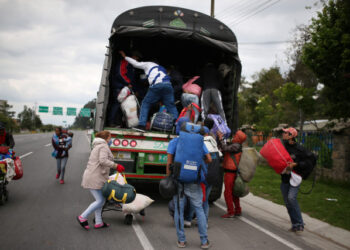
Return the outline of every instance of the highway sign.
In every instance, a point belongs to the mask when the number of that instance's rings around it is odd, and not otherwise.
[[[91,115],[91,110],[88,108],[82,108],[80,111],[80,116],[83,117],[90,117]]]
[[[38,112],[43,113],[48,113],[49,107],[47,106],[39,106],[39,108]]]
[[[74,108],[68,107],[67,110],[66,114],[68,115],[66,116],[76,116],[76,108]]]
[[[63,115],[63,108],[61,107],[53,107],[53,115]]]

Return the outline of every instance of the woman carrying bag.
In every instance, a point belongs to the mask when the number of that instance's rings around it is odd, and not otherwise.
[[[77,216],[77,220],[82,227],[87,230],[90,228],[88,222],[88,216],[93,212],[95,212],[95,223],[94,228],[96,229],[103,228],[111,226],[102,220],[102,209],[105,202],[105,199],[102,194],[102,188],[104,184],[109,178],[109,172],[111,168],[117,169],[118,172],[124,172],[125,169],[122,165],[114,163],[114,158],[109,146],[111,143],[111,136],[110,132],[106,131],[101,131],[96,134],[94,140],[92,144],[93,146],[86,169],[83,175],[82,184],[81,184],[83,188],[89,189],[95,200],[81,215]]]

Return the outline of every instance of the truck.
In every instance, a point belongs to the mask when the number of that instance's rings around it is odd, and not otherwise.
[[[114,21],[112,26],[104,62],[101,80],[97,95],[94,122],[94,132],[108,130],[112,135],[113,144],[110,146],[116,161],[126,167],[125,175],[130,180],[158,181],[166,177],[167,149],[169,141],[177,136],[175,134],[152,131],[139,132],[132,129],[122,128],[114,128],[106,126],[106,116],[108,105],[112,67],[117,59],[120,50],[129,51],[136,50],[142,53],[144,58],[157,58],[160,65],[167,64],[177,65],[185,80],[194,76],[203,62],[210,62],[219,67],[224,77],[224,87],[221,91],[224,109],[228,126],[234,131],[238,129],[238,99],[237,95],[241,76],[241,64],[238,54],[238,46],[236,36],[227,25],[216,19],[200,12],[179,7],[165,6],[146,6],[128,10],[118,16]],[[222,192],[222,182],[213,187],[209,200],[214,201],[220,197]]]

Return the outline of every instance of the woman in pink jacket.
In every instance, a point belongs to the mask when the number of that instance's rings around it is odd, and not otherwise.
[[[110,132],[106,131],[101,131],[96,134],[94,140],[92,144],[93,146],[86,169],[83,175],[82,186],[84,188],[89,189],[95,200],[81,215],[77,216],[77,220],[83,228],[87,230],[90,228],[88,222],[88,216],[93,212],[95,212],[95,222],[94,229],[104,228],[110,226],[110,225],[102,221],[102,209],[105,202],[105,199],[102,194],[102,188],[104,184],[108,179],[109,175],[109,170],[114,167],[118,172],[122,172],[125,170],[123,166],[119,164],[114,163],[114,158],[109,146],[111,142],[111,136]]]

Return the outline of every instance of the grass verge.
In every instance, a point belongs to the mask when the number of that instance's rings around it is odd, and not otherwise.
[[[300,189],[298,196],[298,199],[302,212],[307,214],[312,217],[323,221],[335,226],[348,230],[350,230],[350,183],[337,183],[333,181],[321,180],[317,180],[314,188],[311,194],[305,195],[300,193],[300,192],[306,192],[311,188],[313,180],[313,176],[310,176],[308,180],[302,182]],[[255,175],[253,179],[249,184],[250,190],[253,194],[272,201],[276,203],[284,205],[283,199],[280,190],[281,177],[274,172],[272,168],[263,165],[257,167]]]

